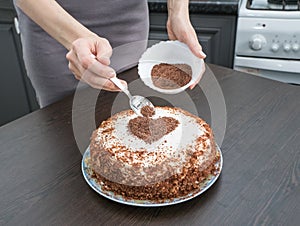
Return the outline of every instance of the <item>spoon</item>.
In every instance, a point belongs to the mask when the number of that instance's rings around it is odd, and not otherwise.
[[[146,98],[138,95],[132,96],[127,87],[123,85],[117,77],[110,78],[110,80],[127,95],[129,99],[129,103],[131,108],[137,115],[142,116],[141,111],[141,109],[145,106],[149,106],[154,109],[154,105]]]
[[[117,77],[110,78],[110,80],[127,95],[129,99],[129,103],[131,108],[137,115],[142,116],[143,116],[141,113],[141,109],[145,106],[149,106],[154,109],[154,105],[146,98],[138,95],[132,96],[127,87],[123,85]],[[96,56],[92,54],[91,53],[91,57],[96,60]]]

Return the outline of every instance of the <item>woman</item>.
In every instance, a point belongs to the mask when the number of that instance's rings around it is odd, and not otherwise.
[[[129,43],[147,40],[149,27],[147,1],[143,0],[56,0],[14,0],[19,19],[25,66],[29,77],[35,89],[40,106],[44,107],[58,100],[75,90],[79,79],[93,87],[110,91],[120,91],[108,78],[116,76],[114,69],[109,66],[113,48]],[[189,20],[188,7],[188,0],[168,0],[168,17],[167,26],[169,38],[173,40],[178,40],[187,44],[194,54],[200,58],[205,58],[195,32]],[[122,81],[126,86],[126,81]],[[190,87],[194,87],[196,83]]]

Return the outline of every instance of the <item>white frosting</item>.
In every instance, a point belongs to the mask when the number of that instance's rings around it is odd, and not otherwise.
[[[129,120],[138,117],[134,114],[128,115],[128,112],[123,114],[118,113],[116,118],[103,128],[100,127],[97,132],[97,141],[103,140],[101,142],[105,149],[110,149],[114,152],[120,149],[117,146],[121,145],[126,147],[126,151],[130,151],[133,156],[133,159],[131,159],[131,163],[139,163],[146,167],[152,164],[158,164],[162,162],[167,158],[176,157],[183,162],[186,156],[178,155],[183,150],[207,150],[203,148],[203,144],[196,142],[197,138],[203,135],[207,132],[206,128],[198,122],[194,117],[184,114],[184,111],[177,111],[176,109],[155,107],[155,115],[151,118],[155,119],[161,117],[171,117],[179,121],[179,125],[171,132],[160,139],[150,144],[132,134],[129,130],[128,125]],[[108,127],[113,128],[112,132],[107,136],[103,136],[102,131],[108,128]],[[200,157],[203,161],[211,154],[209,150]],[[115,156],[116,158],[125,157],[125,152],[120,151]],[[210,146],[210,140],[206,138],[205,144]],[[140,153],[142,151],[147,151],[141,158]]]
[[[131,115],[130,117],[126,117],[118,118],[115,124],[115,128],[114,135],[121,140],[121,142],[133,151],[144,149],[150,152],[159,150],[163,150],[165,151],[185,148],[191,144],[198,136],[204,134],[197,124],[195,119],[187,116],[179,112],[171,112],[168,110],[158,108],[152,118],[156,119],[160,117],[171,117],[178,120],[181,123],[172,132],[166,135],[157,141],[150,144],[132,134],[128,129],[128,124],[129,120],[135,118],[137,115]],[[165,144],[165,140],[167,141]]]

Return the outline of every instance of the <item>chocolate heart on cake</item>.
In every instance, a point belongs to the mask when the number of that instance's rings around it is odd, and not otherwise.
[[[128,126],[131,133],[148,143],[151,143],[156,141],[160,139],[174,130],[178,126],[179,122],[175,119],[171,117],[160,117],[156,119],[154,119],[147,117],[140,117],[140,116],[130,120]]]

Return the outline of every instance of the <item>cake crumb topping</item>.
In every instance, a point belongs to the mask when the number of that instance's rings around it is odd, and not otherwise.
[[[142,117],[140,116],[129,120],[128,127],[132,134],[143,140],[147,143],[151,143],[156,141],[173,131],[177,127],[179,123],[178,120],[171,117],[161,117],[156,119],[152,119],[147,117]]]
[[[173,89],[185,86],[187,84],[191,81],[192,77],[192,69],[189,65],[185,64],[171,64],[161,63],[154,66],[151,71],[151,75],[152,81],[155,86],[159,88],[166,89]]]
[[[179,122],[178,120],[171,117],[160,117],[156,119],[149,118],[156,114],[155,113],[155,109],[149,105],[145,106],[141,109],[141,113],[143,117],[140,116],[133,119],[129,120],[128,127],[132,134],[143,140],[147,143],[151,143],[156,141],[173,131],[178,126]]]
[[[147,105],[143,107],[142,106],[141,113],[144,117],[153,117],[151,116],[155,115],[155,109],[152,107]]]
[[[130,110],[118,113],[105,121],[101,123],[100,127],[92,135],[90,147],[90,165],[93,175],[92,175],[105,191],[110,191],[121,196],[125,199],[144,200],[148,200],[156,202],[160,202],[192,194],[201,190],[200,184],[205,181],[208,177],[217,173],[218,168],[215,164],[219,158],[211,129],[203,120],[179,108],[161,107],[155,107],[155,115],[152,117],[140,117],[136,118],[134,112]],[[153,144],[146,143],[131,132],[129,125],[129,120],[133,125],[137,123],[134,130],[138,131],[145,130],[143,137],[153,143],[151,123],[156,120],[157,131],[154,132],[154,137],[161,133],[174,132],[168,136],[163,137],[161,141]],[[138,124],[140,118],[145,125],[144,127]],[[181,128],[176,127],[180,121]]]

